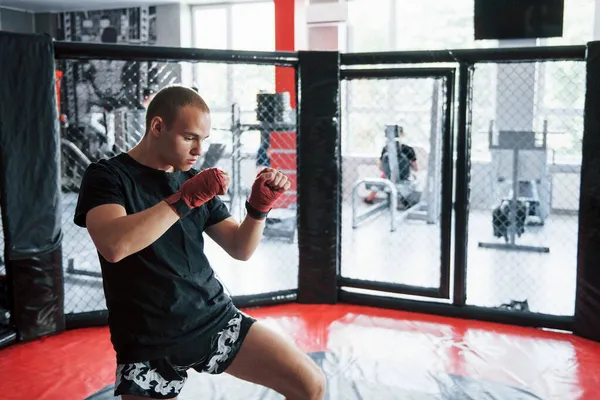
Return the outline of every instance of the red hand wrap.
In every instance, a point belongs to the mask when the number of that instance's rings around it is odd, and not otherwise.
[[[197,174],[183,183],[178,192],[175,193],[166,199],[167,203],[173,205],[180,200],[190,209],[198,207],[210,200],[217,195],[225,192],[227,186],[225,178],[220,170],[216,168],[209,168]],[[181,212],[176,209],[181,217]]]
[[[265,183],[275,175],[273,172],[265,170],[258,174],[252,187],[248,202],[254,209],[262,213],[267,212],[271,209],[274,203],[285,191],[284,189],[273,189]]]

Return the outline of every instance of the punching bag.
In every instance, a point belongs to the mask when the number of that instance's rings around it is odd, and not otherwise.
[[[64,297],[61,248],[60,181],[60,160],[59,129],[53,43],[52,38],[46,35],[31,35],[0,32],[0,120],[0,200],[5,242],[5,262],[11,325],[16,331],[18,341],[26,341],[64,330]]]

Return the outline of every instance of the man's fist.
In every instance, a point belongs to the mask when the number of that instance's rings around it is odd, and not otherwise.
[[[220,196],[227,194],[228,188],[230,184],[230,179],[229,175],[225,172],[221,170],[218,171],[220,171],[223,178],[224,183],[223,190],[220,192],[216,194]]]
[[[227,191],[230,179],[228,175],[219,169],[213,168],[209,168],[197,174],[183,183],[179,190],[175,193],[167,198],[166,202],[171,205],[182,218],[190,212],[193,208],[199,207],[217,195],[224,195]]]
[[[286,176],[281,172],[271,168],[264,168],[257,176],[254,182],[248,202],[252,208],[261,213],[268,212],[276,200],[286,191],[290,188],[291,184]]]

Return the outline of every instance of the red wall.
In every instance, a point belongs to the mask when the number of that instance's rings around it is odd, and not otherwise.
[[[285,173],[292,183],[292,187],[282,196],[273,208],[286,208],[297,203],[296,183],[296,132],[270,132],[270,150],[271,166]],[[275,10],[275,47],[277,51],[295,51],[295,0],[274,0]],[[296,108],[296,81],[294,69],[289,67],[276,67],[276,92],[289,92],[291,107]]]
[[[295,51],[295,0],[274,0],[275,10],[275,47],[276,51]],[[296,82],[294,69],[289,67],[276,67],[276,92],[290,92],[291,105],[292,109],[296,107]]]

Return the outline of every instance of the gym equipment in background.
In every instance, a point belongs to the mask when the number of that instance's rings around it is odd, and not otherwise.
[[[353,186],[352,199],[352,224],[353,228],[357,228],[360,222],[385,210],[389,210],[391,217],[390,231],[396,231],[397,212],[403,219],[407,217],[411,210],[416,209],[420,204],[422,197],[422,192],[418,191],[417,186],[417,181],[414,179],[400,179],[400,171],[397,150],[397,141],[399,126],[395,125],[388,125],[385,130],[386,138],[387,155],[389,159],[390,174],[390,178],[366,178],[358,180]],[[386,193],[386,199],[381,203],[371,207],[366,211],[362,213],[358,213],[358,202],[361,202],[359,191],[360,185],[364,185],[367,189],[380,191]],[[403,205],[403,210],[398,210],[399,204]]]
[[[274,206],[266,220],[263,236],[267,238],[282,238],[292,243],[297,239],[296,204],[297,200],[296,187],[296,130],[295,115],[289,108],[289,93],[258,93],[257,98],[257,124],[246,124],[241,122],[241,111],[238,104],[231,105],[231,126],[227,128],[215,128],[215,130],[231,132],[231,154],[225,143],[212,142],[200,160],[199,170],[216,166],[218,162],[224,158],[231,156],[231,180],[227,195],[220,196],[234,215],[241,218],[245,216],[245,203],[251,187],[242,185],[242,160],[255,157],[254,155],[242,153],[242,136],[245,132],[256,131],[261,132],[261,143],[258,154],[269,157],[268,164],[286,174],[292,183],[291,187]],[[63,139],[63,168],[69,176],[68,183],[75,192],[78,188],[78,183],[86,167],[93,160],[88,152],[84,152],[79,148],[86,148],[86,138],[82,135],[75,137],[71,135],[69,140]],[[124,145],[128,148],[127,144],[140,139],[140,129],[143,129],[143,119],[138,108],[120,110],[115,119],[115,141]],[[83,267],[87,254],[68,258],[66,272],[71,275],[102,277],[101,272]],[[71,134],[80,130],[70,130]]]
[[[500,198],[500,204],[494,207],[491,218],[493,233],[495,237],[503,237],[506,243],[479,242],[479,248],[502,249],[546,253],[550,251],[549,247],[520,245],[516,244],[516,239],[526,233],[527,226],[538,225],[543,225],[549,211],[550,192],[549,188],[550,176],[547,164],[547,124],[545,121],[542,133],[537,133],[533,131],[504,131],[494,132],[493,123],[490,124],[489,143],[495,174],[494,189],[495,193],[502,192],[502,184],[508,181],[511,185],[510,190],[493,198]]]
[[[354,183],[352,193],[352,226],[355,230],[360,223],[387,210],[390,214],[390,231],[396,231],[396,223],[408,219],[425,221],[430,225],[438,222],[441,211],[441,187],[442,165],[441,155],[442,145],[442,128],[440,124],[443,119],[443,108],[440,103],[441,87],[437,79],[433,85],[431,116],[431,126],[429,138],[429,150],[426,154],[426,175],[417,174],[418,179],[410,181],[398,181],[399,167],[396,150],[400,127],[396,125],[388,125],[385,129],[387,152],[391,169],[390,179],[376,177],[360,179]],[[358,205],[361,201],[359,193],[361,186],[381,191],[387,195],[384,201],[376,205],[368,207],[366,211],[360,212]],[[404,209],[398,210],[399,201],[404,202]],[[422,165],[424,160],[419,160],[419,154],[416,161]]]
[[[273,207],[266,220],[263,236],[272,238],[277,237],[286,239],[291,242],[295,241],[297,232],[296,213],[297,194],[296,189],[296,127],[295,116],[290,107],[289,93],[269,93],[261,92],[257,94],[256,124],[245,124],[241,122],[239,104],[232,105],[232,173],[229,194],[230,209],[237,212],[241,216],[245,215],[244,204],[251,188],[242,186],[241,171],[241,135],[248,131],[260,131],[261,141],[257,154],[257,166],[268,166],[277,169],[286,175],[292,184],[290,188],[278,201]]]

